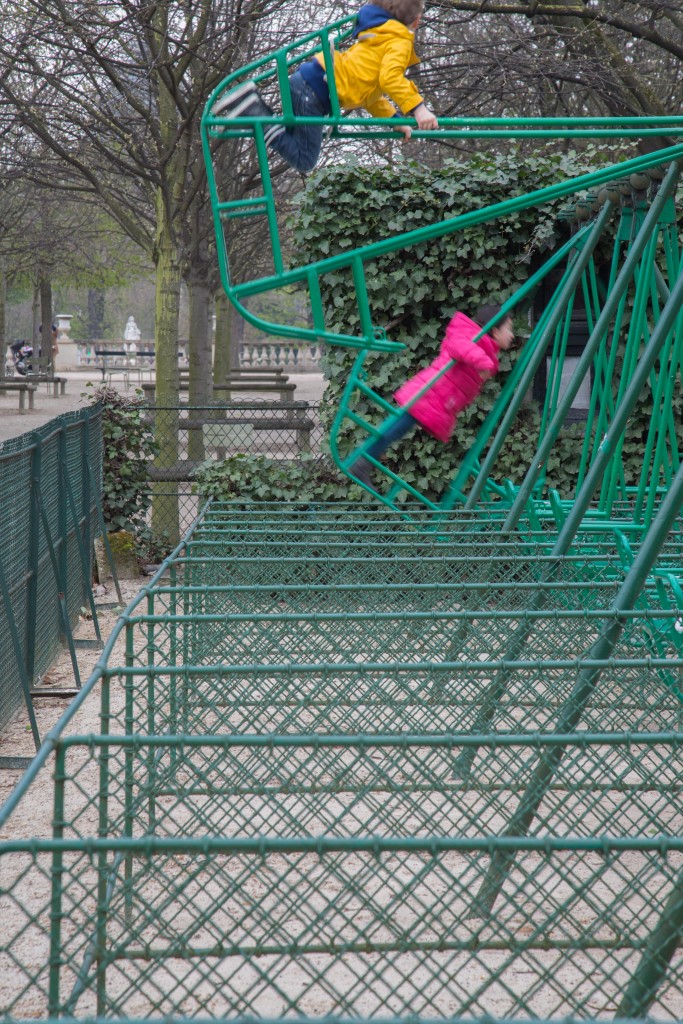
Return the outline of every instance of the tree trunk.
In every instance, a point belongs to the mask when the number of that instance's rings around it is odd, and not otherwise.
[[[223,290],[219,288],[215,295],[215,306],[216,324],[214,340],[214,371],[213,375],[214,383],[219,384],[224,383],[231,365],[231,345],[232,307]]]
[[[37,283],[33,288],[32,311],[32,337],[31,341],[34,351],[37,352],[40,346],[41,337],[39,329],[41,322],[41,316],[40,309],[41,305],[40,288]]]
[[[178,460],[178,405],[179,399],[178,334],[181,276],[179,256],[165,213],[165,205],[161,194],[157,202],[156,293],[155,338],[156,386],[155,438],[157,443],[155,466],[163,469],[174,465]],[[169,546],[176,546],[180,538],[178,503],[178,485],[174,482],[158,482],[153,487],[152,531],[155,538],[165,538]]]
[[[53,358],[53,367],[55,363],[52,351],[52,324],[53,320],[52,295],[52,288],[50,279],[42,273],[39,286],[40,292],[41,344],[41,358]]]
[[[5,264],[4,259],[0,258],[0,356],[3,361],[3,369],[8,344],[6,318],[7,282]]]
[[[88,336],[90,340],[102,339],[104,332],[105,300],[105,291],[100,289],[90,288],[88,292]]]
[[[231,369],[238,369],[240,365],[239,351],[244,339],[245,320],[232,305],[230,309],[231,325],[230,364]]]
[[[213,402],[211,354],[209,323],[209,308],[210,290],[205,276],[198,274],[191,277],[188,283],[190,306],[189,329],[190,334],[189,343],[190,377],[188,403],[190,407],[203,407]],[[193,430],[189,432],[188,455],[191,461],[203,461],[205,456],[203,430]]]
[[[156,397],[155,430],[157,445],[156,466],[162,469],[170,467],[178,461],[179,370],[178,363],[178,343],[181,276],[181,260],[176,221],[182,208],[186,169],[188,138],[178,145],[178,111],[174,97],[169,89],[169,4],[159,4],[154,7],[151,21],[159,43],[157,63],[159,69],[154,76],[157,92],[159,115],[158,129],[160,147],[168,154],[155,198],[155,239],[154,252],[156,272],[155,360],[156,364]],[[180,538],[178,487],[176,482],[159,482],[153,487],[152,532],[157,539],[165,537],[168,545],[175,548]]]

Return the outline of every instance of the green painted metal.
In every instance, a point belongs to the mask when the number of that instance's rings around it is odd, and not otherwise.
[[[654,168],[683,156],[682,145],[674,145],[505,201],[303,266],[284,268],[279,241],[278,224],[263,130],[268,124],[294,124],[286,73],[319,48],[329,55],[331,46],[341,45],[353,26],[353,19],[344,19],[294,42],[230,75],[209,98],[202,122],[203,145],[215,222],[219,264],[223,285],[230,300],[249,322],[274,334],[361,349],[331,433],[331,450],[338,468],[350,475],[349,467],[363,450],[339,450],[338,433],[347,416],[372,439],[379,427],[352,411],[353,394],[358,391],[392,416],[396,414],[385,398],[374,393],[363,366],[367,352],[390,352],[400,348],[373,319],[368,300],[365,276],[374,258],[525,209],[613,181],[628,181],[628,175]],[[374,499],[394,509],[416,501],[435,513],[435,523],[440,512],[463,502],[474,508],[481,494],[496,491],[495,477],[490,471],[515,416],[500,402],[459,473],[438,503],[421,494],[396,474],[376,465],[389,479],[388,490],[378,498],[367,486]],[[614,133],[626,138],[666,129],[670,139],[683,129],[683,119],[571,119],[561,124],[549,118],[441,119],[439,133],[421,133],[427,138],[449,138],[468,132],[469,136],[548,138]],[[594,322],[602,323],[598,280],[591,261],[571,294],[558,293],[548,316],[558,334],[550,350],[550,383],[539,436],[548,442],[545,427],[552,419],[554,432],[562,421],[556,409],[568,406],[561,394],[564,353],[575,293],[583,291]],[[225,231],[228,218],[240,213],[265,215],[268,219],[274,273],[252,280],[231,281]],[[264,196],[241,200],[222,199],[221,143],[237,135],[254,136]],[[228,120],[211,114],[215,101],[250,76],[263,87],[276,81],[283,113],[266,118]],[[313,329],[266,322],[250,313],[242,304],[248,296],[295,285],[304,287],[308,295]],[[328,329],[319,286],[326,272],[350,271],[358,306],[359,332],[355,337]],[[650,295],[660,233],[651,238],[642,274],[630,269],[639,283],[625,359],[629,365],[621,381],[628,381],[650,310]],[[598,383],[590,399],[599,412],[596,439],[624,392],[611,396],[616,346],[607,353],[606,337],[600,336],[594,364]],[[334,114],[328,118],[303,118],[300,122],[329,124],[333,139],[387,134],[388,119],[343,118],[338,108],[333,74],[329,76]],[[611,274],[617,276],[621,260],[620,241],[629,249],[638,244],[643,220],[652,223],[639,192],[636,203],[623,209]],[[618,450],[603,491],[602,507],[606,509],[627,492]],[[675,438],[675,425],[667,424],[669,442],[653,429],[649,453],[655,457],[656,468],[666,476],[668,449]],[[669,206],[670,227],[663,235],[669,279],[679,253]],[[624,321],[628,281],[621,276],[622,300],[614,324],[615,337]],[[579,475],[582,480],[596,453],[587,437]],[[483,468],[478,462],[492,431],[504,416]],[[535,492],[544,487],[545,461],[535,462]],[[594,191],[577,204],[593,212],[597,207]],[[666,388],[662,374],[653,382],[658,399],[663,400]],[[525,286],[510,300],[510,309],[520,302],[529,289]],[[660,197],[671,192],[667,184],[655,198],[659,210],[665,205]],[[650,487],[645,472],[639,485],[641,496]],[[612,308],[612,291],[608,286],[606,303]],[[512,405],[517,409],[522,397],[516,392]],[[655,506],[648,506],[645,518],[651,520]],[[544,358],[540,348],[534,350],[537,360]]]
[[[676,1017],[683,964],[673,955],[653,983],[640,964],[680,881],[681,839],[675,798],[683,788],[683,703],[669,682],[683,676],[683,657],[670,644],[668,631],[681,612],[662,608],[656,574],[681,555],[680,472],[660,510],[655,548],[634,528],[630,569],[608,531],[578,532],[566,555],[557,556],[546,531],[521,530],[492,545],[491,524],[502,526],[506,509],[490,502],[487,517],[461,508],[442,515],[442,541],[414,529],[399,513],[380,507],[209,504],[197,525],[122,616],[100,662],[0,815],[3,916],[0,963],[7,968],[1,1019],[228,1019],[402,1019],[609,1018],[632,985],[649,986],[648,1012],[657,1020]],[[19,823],[54,762],[52,830],[27,836]],[[522,795],[547,765],[555,766],[526,835],[512,835]],[[487,681],[504,670],[509,684],[484,733],[474,729]],[[506,867],[489,920],[471,915],[472,900],[500,861]],[[579,678],[592,681],[581,724],[562,731],[559,724]],[[520,657],[511,658],[508,640],[522,626],[528,634]],[[100,726],[75,725],[95,700]],[[465,752],[473,757],[468,778],[452,770]]]
[[[91,546],[97,507],[100,503],[100,489],[84,485],[84,467],[90,464],[100,477],[102,453],[101,408],[97,406],[57,417],[41,428],[8,440],[0,445],[0,528],[3,540],[0,561],[0,728],[3,732],[24,703],[36,749],[40,743],[38,723],[32,704],[32,691],[42,675],[47,671],[65,639],[69,644],[77,678],[78,667],[70,632],[83,605],[89,602],[93,611]]]
[[[463,467],[437,504],[392,474],[383,501],[313,504],[209,503],[187,536],[122,615],[93,672],[0,812],[0,993],[0,1021],[85,1020],[385,1021],[679,1019],[683,1016],[682,834],[678,807],[683,785],[683,471],[670,407],[681,367],[683,279],[673,200],[682,144],[312,265],[287,270],[283,261],[261,122],[227,123],[206,113],[202,125],[224,287],[239,310],[246,296],[297,282],[308,290],[313,328],[269,325],[273,331],[359,349],[331,438],[332,455],[344,470],[380,426],[353,403],[359,394],[384,419],[396,411],[365,374],[368,351],[397,351],[368,304],[365,274],[375,256],[668,161],[672,164],[645,204],[637,193],[600,209],[506,303],[511,310],[555,268],[561,280]],[[572,133],[680,134],[683,119],[447,121],[443,136],[465,133],[557,138]],[[571,500],[544,487],[548,457],[579,386],[593,369],[589,411],[601,433],[584,444],[579,488]],[[521,487],[496,477],[496,462],[541,360],[548,359],[550,385],[535,458]],[[274,274],[237,285],[231,282],[223,227],[243,214],[268,217]],[[293,122],[286,74],[304,54],[338,45],[353,23],[346,18],[244,69],[221,86],[208,103],[247,75],[280,83],[284,125]],[[224,139],[255,138],[264,194],[239,203],[220,198],[211,167]],[[359,335],[328,332],[319,281],[331,269],[347,269],[358,299]],[[646,430],[637,485],[627,486],[622,449],[630,416],[648,387],[662,416]],[[591,337],[566,389],[562,380],[572,310],[583,304]],[[333,82],[332,136],[390,135],[387,122],[341,118]],[[24,812],[45,786],[53,793],[52,819],[45,829]],[[364,431],[360,449],[340,451],[337,434],[345,418]],[[594,259],[614,221],[614,240],[606,273]]]

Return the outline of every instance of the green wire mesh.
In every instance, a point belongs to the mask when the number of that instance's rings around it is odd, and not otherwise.
[[[73,625],[87,599],[91,583],[90,551],[86,541],[87,556],[84,564],[78,538],[94,537],[98,527],[93,481],[101,480],[102,452],[101,409],[97,407],[79,412],[67,413],[36,430],[0,444],[0,534],[2,538],[0,570],[5,576],[10,604],[0,599],[0,732],[22,704],[22,671],[30,685],[48,669],[63,641],[58,594],[63,592],[69,621]],[[59,562],[59,582],[52,566],[44,524],[36,503],[37,493],[41,499]],[[16,628],[20,651],[13,644],[12,625]]]
[[[71,1018],[349,1019],[608,1018],[643,1016],[675,1021],[683,1012],[681,787],[683,780],[678,612],[659,600],[657,568],[649,574],[635,606],[617,615],[623,628],[609,658],[594,658],[594,644],[630,570],[611,533],[583,533],[560,560],[551,555],[552,534],[531,529],[492,542],[491,527],[502,514],[493,504],[484,523],[468,512],[452,512],[442,524],[442,538],[421,534],[394,513],[351,506],[214,505],[119,622],[126,657],[105,656],[76,705],[100,690],[100,733],[67,736],[65,722],[41,757],[52,766],[54,800],[51,834],[5,840],[0,847],[2,939],[0,943],[3,1019]],[[565,733],[559,727],[580,673],[595,669],[598,678],[577,725]],[[5,836],[40,781],[40,759],[0,818]],[[680,522],[663,545],[660,564],[681,556]]]

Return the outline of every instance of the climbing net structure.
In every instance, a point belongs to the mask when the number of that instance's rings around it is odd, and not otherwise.
[[[377,423],[357,410],[359,394],[387,418],[396,411],[364,375],[368,352],[398,350],[372,317],[364,281],[375,256],[554,198],[569,198],[576,230],[505,308],[511,309],[553,268],[561,281],[457,477],[434,502],[388,471],[381,495],[337,504],[209,503],[183,542],[124,614],[97,667],[0,813],[0,1019],[10,1022],[35,1020],[432,1021],[683,1019],[683,674],[682,630],[683,478],[672,398],[680,387],[682,279],[675,207],[683,144],[305,267],[284,268],[263,130],[274,119],[225,123],[210,114],[219,91],[208,102],[203,128],[224,286],[238,309],[247,297],[294,283],[308,290],[312,328],[256,321],[274,333],[355,348],[358,355],[331,434],[332,453],[344,472],[363,449],[339,451],[340,427],[349,420],[372,439]],[[535,371],[545,358],[549,382],[536,455],[519,486],[496,478],[496,463]],[[444,133],[638,136],[683,133],[683,120],[624,122],[444,122]],[[589,416],[576,493],[570,502],[544,487],[549,452],[582,380],[590,381]],[[275,271],[264,279],[233,282],[225,231],[233,217],[267,216]],[[263,197],[221,201],[213,168],[217,150],[236,136],[254,138],[262,171]],[[350,26],[343,21],[245,69],[241,77],[275,78],[282,92],[282,124],[293,122],[286,73],[305,54],[330,47]],[[319,278],[334,267],[351,272],[361,328],[357,337],[328,331]],[[634,484],[624,474],[625,427],[646,385],[654,411],[642,442],[642,471]],[[570,380],[562,382],[572,304],[580,294],[591,334]],[[388,122],[340,118],[338,106],[330,121],[333,137],[390,133]],[[617,224],[609,280],[603,289],[594,266],[594,252],[609,223]],[[84,728],[82,714],[98,698],[96,724]],[[43,825],[38,798],[47,791],[53,806]]]

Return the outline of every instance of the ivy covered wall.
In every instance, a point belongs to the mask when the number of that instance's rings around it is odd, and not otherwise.
[[[386,327],[389,338],[406,344],[404,353],[377,353],[367,359],[368,383],[388,399],[407,377],[435,358],[447,322],[457,308],[472,315],[482,303],[505,299],[526,280],[533,265],[546,257],[567,235],[555,217],[561,203],[524,211],[377,259],[367,270],[367,286],[375,324]],[[350,166],[322,169],[309,178],[293,223],[294,236],[303,261],[308,262],[534,190],[591,169],[589,161],[573,153],[532,156],[514,152],[504,155],[483,153],[467,160],[450,160],[438,171],[403,163],[391,169]],[[453,475],[496,396],[518,350],[501,354],[501,374],[486,384],[478,400],[461,415],[452,441],[445,446],[420,430],[386,455],[384,461],[425,494],[437,498]],[[501,457],[496,475],[520,481],[537,445],[538,416],[533,405],[524,410]],[[353,287],[348,272],[329,273],[321,282],[331,328],[349,332],[358,331],[358,317]],[[566,428],[549,465],[549,483],[570,492],[578,465],[582,425]],[[333,415],[355,354],[346,350],[329,347],[324,363],[329,382],[326,397],[328,423]],[[528,331],[527,309],[521,309],[515,324],[521,340]],[[344,441],[358,443],[365,434],[349,424]],[[360,402],[358,408],[369,414],[369,406]]]

